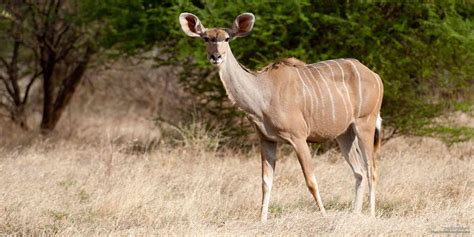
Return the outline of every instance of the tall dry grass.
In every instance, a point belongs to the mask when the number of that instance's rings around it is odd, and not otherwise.
[[[0,234],[41,235],[109,235],[190,234],[243,234],[247,235],[276,234],[351,234],[395,234],[408,233],[431,234],[435,231],[457,230],[472,231],[474,222],[473,173],[474,142],[470,141],[448,147],[436,139],[428,138],[401,137],[391,140],[383,146],[378,162],[380,180],[377,191],[377,218],[371,219],[367,213],[356,215],[351,213],[354,183],[351,170],[335,149],[322,155],[313,157],[324,203],[328,211],[328,217],[322,217],[306,188],[298,162],[288,147],[282,147],[277,165],[268,224],[261,224],[258,219],[261,195],[260,160],[256,149],[246,152],[229,149],[214,149],[217,136],[198,126],[184,128],[175,139],[183,139],[181,144],[162,139],[162,133],[152,122],[137,115],[116,116],[70,111],[62,120],[57,133],[47,138],[30,133],[24,133],[3,123],[0,130]]]
[[[261,224],[258,219],[261,196],[260,159],[256,147],[250,150],[217,148],[220,138],[218,129],[210,130],[197,121],[183,126],[156,126],[156,116],[175,121],[193,121],[177,108],[189,103],[189,96],[180,90],[171,68],[166,71],[153,71],[146,65],[134,65],[125,70],[90,73],[61,120],[55,133],[47,137],[40,136],[37,131],[24,132],[4,121],[0,121],[0,235],[127,235],[192,234],[280,235],[295,234],[311,235],[320,234],[400,234],[407,233],[430,234],[437,231],[474,231],[473,171],[474,141],[469,141],[448,147],[440,141],[430,138],[402,137],[393,139],[383,146],[378,158],[379,182],[377,192],[377,218],[373,219],[366,214],[356,215],[351,213],[354,181],[351,171],[336,149],[313,157],[322,197],[328,212],[327,218],[321,216],[305,185],[301,170],[294,154],[288,146],[281,146],[270,207],[269,223]],[[30,108],[33,115],[29,121],[32,126],[40,121],[40,111]],[[462,114],[462,124],[473,125],[472,115]],[[33,95],[32,100],[40,102],[40,98]]]

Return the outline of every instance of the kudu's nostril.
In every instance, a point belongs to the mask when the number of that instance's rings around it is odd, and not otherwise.
[[[216,60],[221,59],[221,55],[217,54],[211,54],[210,58],[213,60],[218,61]]]

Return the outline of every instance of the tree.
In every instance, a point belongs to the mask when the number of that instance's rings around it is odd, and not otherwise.
[[[162,16],[172,18],[165,26],[168,33],[166,40],[174,43],[167,49],[171,51],[175,62],[184,68],[182,84],[197,97],[198,103],[210,113],[221,118],[220,121],[235,121],[235,115],[225,102],[226,96],[215,70],[207,61],[205,52],[201,42],[187,38],[180,32],[177,17],[180,12],[191,12],[199,16],[207,27],[223,26],[228,28],[235,16],[245,11],[252,11],[256,16],[256,22],[251,36],[231,43],[233,51],[242,64],[255,70],[279,59],[287,57],[296,57],[308,63],[337,58],[356,58],[382,76],[385,87],[384,102],[382,112],[385,124],[403,133],[417,133],[431,123],[431,118],[459,107],[472,106],[474,84],[472,79],[474,54],[474,25],[471,20],[474,13],[474,5],[462,2],[422,3],[411,2],[399,3],[364,3],[344,1],[330,2],[320,2],[304,0],[279,2],[278,4],[269,4],[256,1],[236,2],[229,4],[225,1],[207,0],[186,2],[171,0],[155,7],[166,13]]]
[[[39,78],[43,79],[44,94],[42,127],[45,132],[53,129],[73,94],[91,57],[100,48],[100,52],[120,57],[137,54],[156,48],[160,53],[155,59],[158,65],[174,65],[182,69],[181,80],[183,87],[196,96],[196,108],[202,108],[203,112],[219,118],[225,127],[236,127],[242,124],[242,115],[230,105],[214,68],[207,62],[203,46],[199,41],[191,40],[184,36],[178,24],[178,14],[184,11],[196,13],[203,21],[206,26],[229,26],[233,18],[244,11],[252,11],[257,17],[252,36],[231,43],[234,53],[242,64],[252,69],[257,69],[281,58],[296,57],[308,63],[335,58],[356,58],[381,75],[385,85],[384,104],[382,110],[385,124],[396,128],[401,132],[413,132],[428,124],[431,118],[454,108],[472,106],[473,84],[472,80],[474,53],[473,23],[474,5],[461,2],[425,3],[364,3],[343,1],[329,2],[315,2],[307,0],[287,1],[271,4],[254,1],[237,1],[231,4],[224,1],[212,0],[185,1],[177,0],[73,0],[69,1],[55,0],[21,0],[0,3],[0,38],[0,57],[4,57],[0,65],[0,76],[3,82],[0,88],[1,106],[7,108],[14,121],[21,121],[24,106],[28,99],[28,91]]]
[[[5,47],[0,58],[0,79],[3,84],[0,103],[1,107],[9,113],[8,116],[23,129],[29,129],[26,120],[25,107],[27,102],[30,90],[34,82],[43,73],[38,68],[38,64],[35,63],[36,60],[31,60],[31,56],[37,56],[28,43],[23,39],[24,35],[21,29],[25,23],[23,18],[18,17],[21,13],[14,11],[8,12],[2,9],[1,12],[2,21],[1,27],[6,30],[0,42]],[[26,79],[27,84],[23,92],[19,82]],[[28,69],[33,68],[33,70]]]
[[[5,70],[0,75],[6,91],[3,95],[2,104],[10,113],[10,117],[22,127],[27,128],[25,117],[25,107],[31,87],[38,77],[42,77],[43,110],[40,128],[43,133],[49,133],[54,129],[66,107],[69,103],[86,70],[92,55],[96,52],[94,38],[98,33],[98,28],[90,22],[81,21],[78,13],[79,7],[77,1],[50,0],[40,1],[27,0],[23,1],[8,1],[0,5],[3,9],[1,24],[9,26],[4,31],[6,37],[1,40],[9,46],[5,47],[11,50],[6,54],[10,59],[4,56],[0,57]],[[23,92],[20,83],[23,79],[28,81]]]

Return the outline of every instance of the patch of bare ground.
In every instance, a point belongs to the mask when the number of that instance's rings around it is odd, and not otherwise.
[[[322,217],[305,186],[301,170],[294,153],[282,152],[278,161],[268,224],[261,224],[258,219],[261,196],[260,159],[256,150],[247,153],[229,149],[213,150],[214,139],[204,132],[180,145],[171,145],[162,141],[160,130],[149,120],[134,116],[114,116],[82,114],[65,115],[56,134],[44,139],[31,133],[23,133],[5,125],[0,126],[0,133],[9,135],[0,137],[0,234],[53,235],[107,235],[192,234],[282,235],[293,234],[313,235],[318,234],[431,234],[435,231],[459,229],[472,232],[474,220],[473,174],[474,140],[449,146],[433,138],[401,137],[390,140],[383,146],[378,158],[379,181],[377,191],[377,219],[370,218],[366,211],[360,215],[351,214],[354,181],[350,169],[338,152],[334,150],[313,158],[323,200],[328,210],[327,217]]]

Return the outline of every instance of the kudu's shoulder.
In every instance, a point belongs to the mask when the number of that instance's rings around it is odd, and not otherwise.
[[[261,77],[268,78],[273,80],[281,78],[287,78],[292,74],[294,74],[295,70],[306,66],[306,63],[302,61],[292,57],[290,58],[286,58],[270,64],[262,68],[258,73]]]
[[[270,64],[262,68],[259,72],[260,73],[273,73],[281,71],[287,68],[302,66],[306,65],[304,62],[295,58],[291,57],[292,58],[286,58]]]
[[[289,80],[298,79],[300,75],[305,75],[304,72],[313,77],[319,77],[318,71],[324,74],[331,72],[329,71],[337,72],[341,71],[348,76],[352,74],[362,73],[360,74],[373,73],[370,69],[358,60],[354,58],[342,58],[320,61],[316,63],[309,64],[292,57],[290,58],[286,58],[270,64],[263,68],[257,73],[259,77],[274,80],[282,79],[286,81]]]

